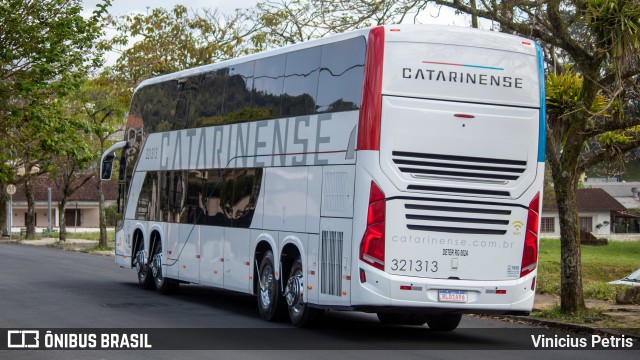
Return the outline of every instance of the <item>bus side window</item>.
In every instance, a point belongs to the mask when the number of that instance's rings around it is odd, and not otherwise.
[[[146,173],[144,182],[143,183],[138,200],[135,217],[139,220],[157,221],[158,201],[158,172],[151,171]]]
[[[246,120],[263,119],[277,118],[280,117],[281,112],[285,67],[285,55],[278,55],[270,57],[256,60],[255,65],[255,69],[253,98],[254,110]]]
[[[200,217],[204,218],[203,209],[201,203],[201,194],[203,193],[204,181],[204,171],[196,170],[191,170],[188,174],[188,180],[186,188],[186,194],[184,204],[181,215],[180,222],[184,224],[192,224],[201,223]]]
[[[222,207],[221,196],[221,187],[220,170],[207,170],[206,173],[205,180],[204,193],[201,194],[202,200],[202,206],[206,215],[204,222],[205,225],[220,226],[227,226],[228,222]]]
[[[263,170],[260,168],[250,168],[246,169],[237,169],[234,184],[232,212],[234,221],[232,226],[243,228],[249,228],[251,224],[255,210],[262,181],[262,174]]]
[[[316,102],[321,55],[321,47],[317,46],[312,48],[297,51],[286,54],[286,63],[283,95],[282,100],[282,117],[298,116],[303,115],[310,115],[316,113]]]
[[[354,110],[359,109],[361,100],[366,46],[365,40],[363,36],[335,43],[327,44],[322,46],[321,68],[319,78],[317,102],[318,112],[330,112]]]
[[[253,107],[252,93],[254,78],[253,80],[255,61],[239,64],[230,67],[229,72],[229,76],[225,84],[224,99],[222,110],[224,119],[222,123],[230,123],[234,122],[247,121],[250,117]]]
[[[224,124],[223,114],[222,109],[226,82],[229,77],[229,70],[225,68],[207,73],[203,76],[199,92],[197,98],[197,103],[196,107],[197,111],[193,121],[190,127],[197,127],[210,126]]]
[[[190,128],[196,115],[197,107],[197,99],[200,88],[200,84],[201,76],[193,76],[180,81],[180,92],[176,103],[174,129],[175,130]]]

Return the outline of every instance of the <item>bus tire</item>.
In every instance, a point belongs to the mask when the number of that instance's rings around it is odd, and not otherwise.
[[[281,294],[279,283],[275,276],[274,257],[272,251],[267,251],[263,257],[259,269],[259,274],[258,279],[259,283],[258,290],[258,298],[257,300],[259,312],[262,319],[270,322],[283,320],[286,315],[285,301]]]
[[[176,292],[179,286],[179,284],[176,280],[164,277],[163,275],[162,252],[162,245],[160,240],[158,240],[155,245],[150,268],[154,283],[157,291],[162,294],[171,294]]]
[[[381,312],[377,314],[378,318],[381,323],[389,325],[423,325],[427,321],[424,314],[414,313],[387,313]]]
[[[426,321],[430,329],[436,331],[450,331],[455,330],[458,326],[461,320],[462,314],[436,314],[434,315],[426,315]]]
[[[300,259],[296,259],[293,263],[289,273],[290,275],[285,290],[285,298],[287,303],[289,316],[291,323],[296,327],[315,327],[320,323],[324,314],[324,310],[310,307],[305,301],[304,296],[305,288],[303,267]]]
[[[135,263],[139,285],[144,289],[153,289],[154,285],[153,279],[150,273],[150,269],[148,264],[144,260],[144,250],[141,239],[140,242],[136,248],[134,264]]]

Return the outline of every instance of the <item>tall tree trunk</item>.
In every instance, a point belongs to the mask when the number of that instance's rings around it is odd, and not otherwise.
[[[27,200],[27,205],[26,224],[26,239],[35,239],[36,236],[35,231],[36,214],[35,205],[35,201],[33,192],[33,188],[30,177],[25,177],[25,189]]]
[[[98,185],[97,185],[99,197],[99,223],[100,231],[99,242],[98,247],[107,247],[107,239],[106,218],[104,204],[104,200],[103,185],[99,178],[98,180]]]
[[[67,237],[66,228],[65,211],[66,205],[66,199],[62,199],[58,204],[59,218],[59,240],[61,243],[66,241]]]
[[[478,16],[474,14],[472,14],[472,24],[471,22],[472,28],[478,28]],[[471,0],[470,3],[471,8],[475,11],[477,8],[476,0]]]
[[[555,180],[555,192],[557,197],[561,236],[561,310],[566,313],[573,313],[585,309],[582,281],[581,266],[580,231],[578,213],[576,200],[577,176],[562,177],[560,174]]]
[[[8,196],[6,193],[5,188],[0,188],[0,233],[3,235],[7,235],[7,210]]]

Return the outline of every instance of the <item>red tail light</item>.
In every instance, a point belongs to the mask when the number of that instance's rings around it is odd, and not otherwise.
[[[366,229],[360,245],[359,258],[364,262],[380,270],[384,270],[384,263],[385,245],[384,241],[385,235],[385,195],[373,181],[371,183]]]
[[[524,249],[523,251],[520,278],[532,272],[537,266],[538,244],[538,238],[539,230],[538,226],[539,222],[540,202],[540,194],[538,193],[531,202],[528,209],[528,215],[526,227]]]

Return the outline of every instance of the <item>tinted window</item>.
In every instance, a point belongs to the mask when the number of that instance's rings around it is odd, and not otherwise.
[[[221,170],[209,170],[205,172],[206,177],[204,189],[205,191],[203,205],[206,216],[202,221],[198,221],[198,223],[216,226],[231,226],[231,220],[226,216],[221,199],[222,187],[222,182],[220,177],[221,173]]]
[[[190,224],[194,224],[198,222],[200,217],[204,217],[203,210],[203,200],[202,196],[204,192],[205,181],[204,177],[205,171],[193,170],[188,172],[188,178],[186,186],[186,193],[182,209],[180,221],[181,223]]]
[[[329,44],[322,46],[321,67],[317,100],[318,112],[329,112],[353,110],[360,108],[361,99],[366,45],[363,37],[359,37],[340,42]]]
[[[221,69],[203,75],[200,92],[197,99],[197,114],[191,127],[197,127],[223,124],[223,102],[224,98],[226,81],[229,76],[229,69]]]
[[[158,220],[158,179],[157,172],[147,172],[139,195],[135,217],[138,220],[145,220],[154,221]]]
[[[318,79],[320,67],[321,55],[321,47],[316,47],[294,52],[286,54],[286,66],[284,84],[284,91],[282,101],[282,117],[313,114],[316,110],[316,104],[315,104],[318,87]]]
[[[181,214],[185,199],[184,197],[186,193],[186,184],[183,180],[183,171],[166,171],[164,172],[159,172],[159,176],[160,192],[159,196],[160,212],[160,220],[162,221],[176,223],[180,222]]]
[[[263,119],[280,117],[281,111],[281,97],[283,89],[285,62],[285,54],[271,57],[255,61],[254,94],[253,102],[255,110],[251,119]]]
[[[254,61],[246,63],[235,65],[229,69],[229,75],[224,92],[223,113],[225,123],[234,122],[245,121],[251,118],[252,104],[252,95],[254,68]]]
[[[177,81],[174,80],[150,85],[139,90],[140,92],[140,101],[136,110],[140,112],[143,124],[143,128],[146,133],[152,133],[158,131],[171,131],[174,127],[176,103],[180,89]]]
[[[263,170],[258,168],[252,168],[248,169],[236,169],[235,173],[232,212],[234,222],[233,223],[234,227],[248,228],[251,224],[259,194],[262,178],[262,174]]]
[[[233,226],[233,207],[234,201],[233,196],[235,171],[232,169],[228,169],[221,172],[220,183],[219,182],[220,194],[220,205],[222,213],[224,217],[224,226]]]
[[[185,129],[190,127],[196,115],[197,104],[196,100],[200,89],[200,76],[194,76],[185,79],[181,79],[178,84],[179,94],[176,106],[173,130]]]

